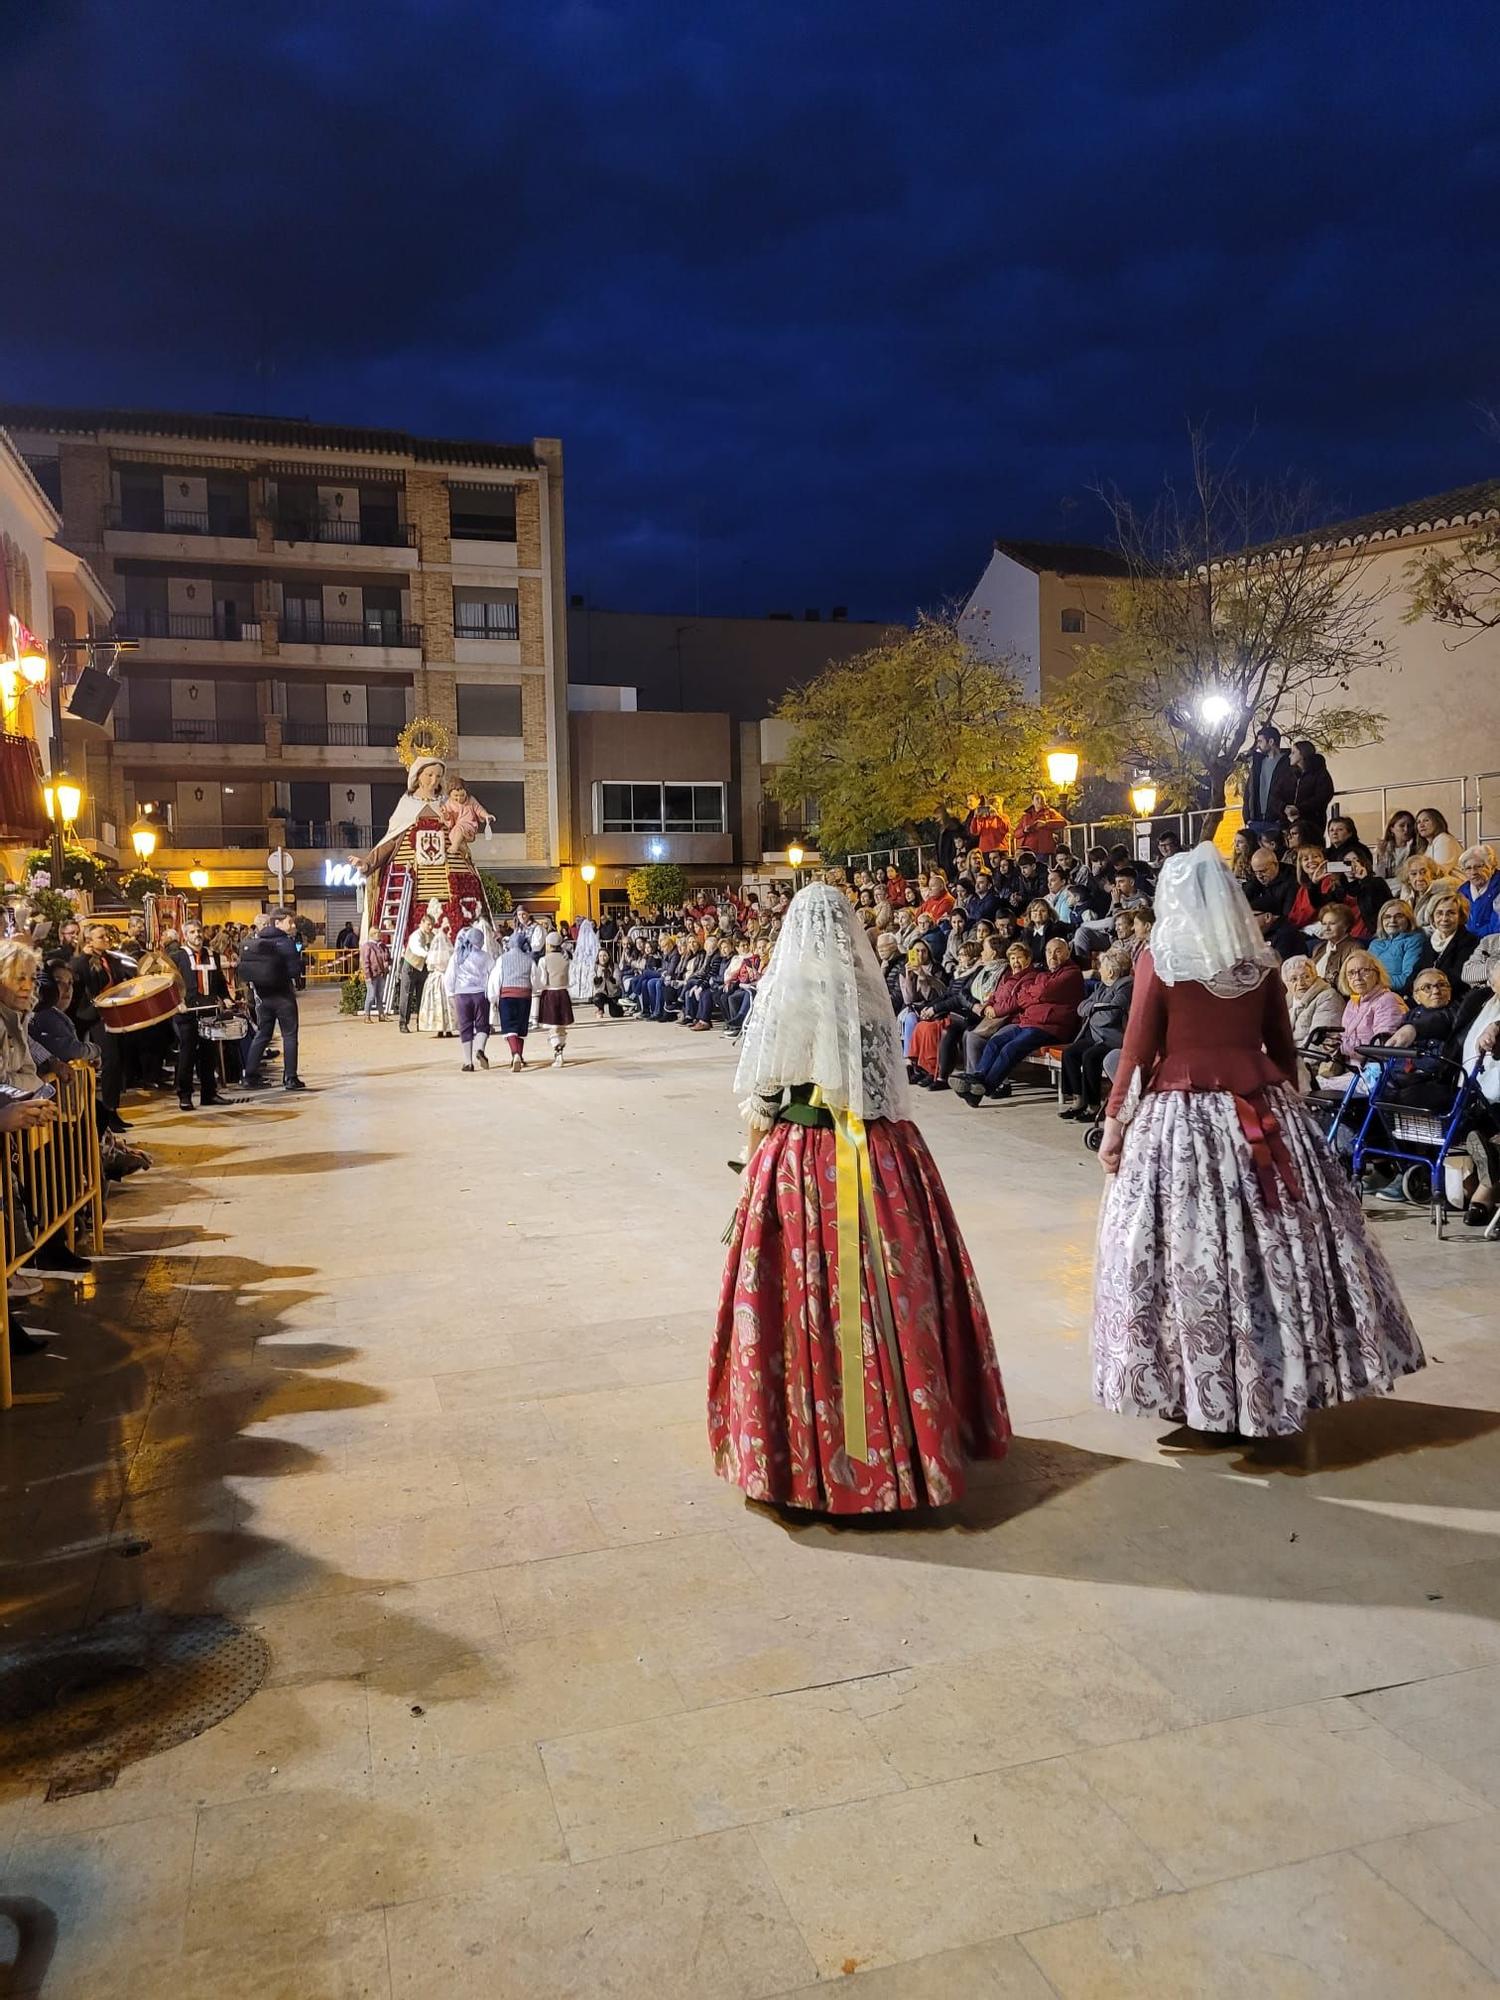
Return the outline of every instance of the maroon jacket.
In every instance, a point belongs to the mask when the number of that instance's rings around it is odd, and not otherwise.
[[[1019,974],[1008,973],[1000,980],[981,1012],[1001,1021],[1011,1021],[1029,1001],[1038,983],[1045,975],[1041,970],[1032,967]]]
[[[1051,1039],[1061,1042],[1071,1041],[1078,1031],[1079,1009],[1085,996],[1085,984],[1081,967],[1071,961],[1055,971],[1044,971],[1036,975],[1037,985],[1016,1017],[1016,1025],[1045,1031]]]
[[[1119,1068],[1107,1110],[1117,1117],[1137,1071],[1144,1091],[1210,1091],[1251,1098],[1270,1085],[1295,1082],[1297,1059],[1282,980],[1273,971],[1252,991],[1230,998],[1219,998],[1196,981],[1164,986],[1147,949],[1137,963],[1132,1004]]]

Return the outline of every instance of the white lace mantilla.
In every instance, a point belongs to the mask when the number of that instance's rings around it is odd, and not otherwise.
[[[1157,977],[1168,986],[1189,981],[1198,982],[1223,999],[1256,989],[1279,963],[1277,954],[1256,925],[1243,891],[1216,848],[1204,842],[1188,853],[1171,856],[1162,866],[1157,879],[1150,950]]]
[[[846,899],[835,890],[817,882],[802,889],[792,901],[767,970],[760,983],[744,1034],[734,1087],[747,1116],[787,1087],[815,1085],[829,1106],[864,1119],[906,1119],[910,1114],[907,1079],[890,997],[871,946]]]

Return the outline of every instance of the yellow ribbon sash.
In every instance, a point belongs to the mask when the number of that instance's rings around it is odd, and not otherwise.
[[[880,1330],[887,1346],[894,1380],[910,1436],[910,1412],[904,1408],[904,1385],[897,1348],[883,1243],[875,1211],[865,1121],[849,1112],[823,1103],[832,1118],[835,1135],[836,1202],[836,1278],[834,1308],[842,1398],[845,1452],[849,1458],[869,1462],[862,1310],[861,1221],[869,1244],[876,1283]],[[813,1103],[821,1103],[821,1094],[814,1090]]]

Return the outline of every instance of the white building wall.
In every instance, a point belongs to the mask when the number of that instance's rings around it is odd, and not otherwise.
[[[1041,697],[1040,620],[1040,578],[1031,570],[1000,551],[993,551],[983,574],[959,616],[958,630],[981,658],[997,661],[1009,656],[1020,675],[1026,694],[1035,701]]]

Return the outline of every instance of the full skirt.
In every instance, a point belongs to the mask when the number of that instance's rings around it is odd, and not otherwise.
[[[416,1017],[416,1026],[421,1032],[455,1034],[457,1029],[456,1010],[453,997],[445,988],[442,975],[429,972],[423,986]]]
[[[747,1170],[724,1273],[709,1379],[708,1429],[717,1470],[755,1498],[835,1514],[887,1512],[954,1501],[964,1490],[966,1460],[1001,1458],[1011,1431],[988,1321],[969,1258],[935,1165],[915,1125],[881,1120],[867,1126],[874,1208],[883,1249],[894,1328],[894,1350],[886,1338],[872,1248],[861,1228],[861,1312],[869,1462],[850,1459],[845,1450],[839,1348],[833,1304],[837,1267],[835,1136],[831,1129],[782,1121],[761,1144]]]
[[[566,990],[558,988],[541,991],[537,1004],[537,1018],[539,1025],[550,1027],[573,1025],[574,1017],[570,996]]]
[[[1167,1419],[1199,1429],[1262,1436],[1295,1433],[1315,1409],[1390,1390],[1396,1378],[1423,1367],[1425,1358],[1384,1255],[1369,1240],[1360,1200],[1296,1095],[1276,1087],[1264,1094],[1279,1123],[1298,1190],[1277,1174],[1278,1203],[1268,1204],[1231,1094],[1167,1091],[1147,1095],[1126,1134],[1122,1163],[1105,1196],[1101,1214],[1093,1315],[1094,1396],[1104,1407]]]

